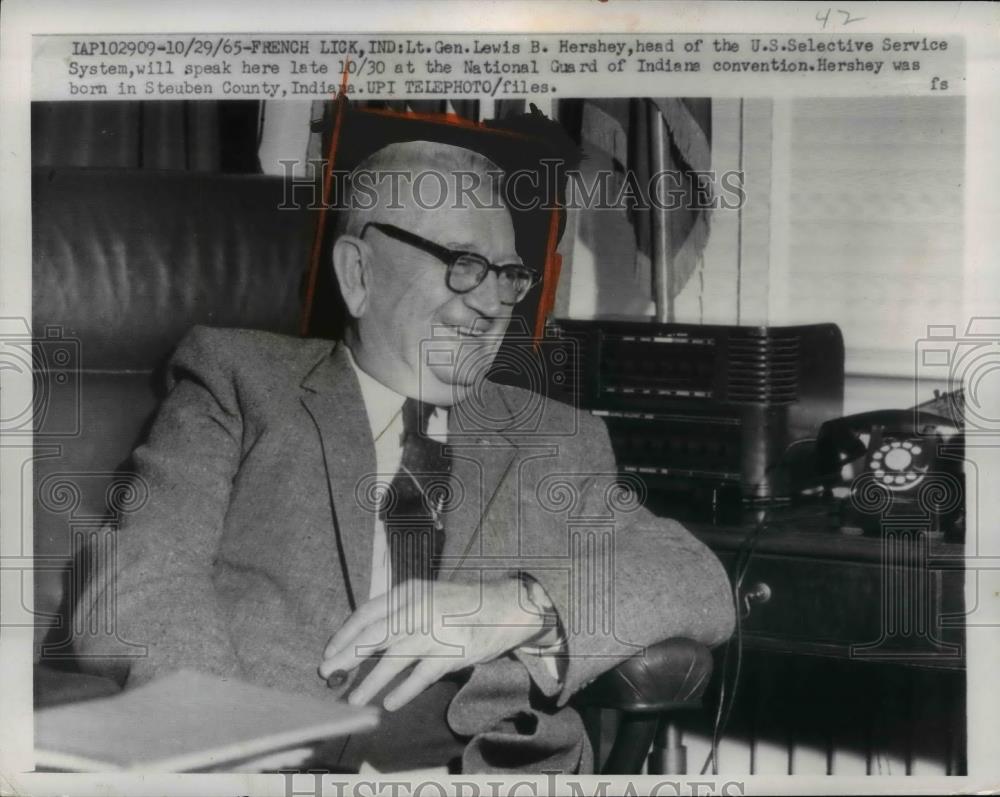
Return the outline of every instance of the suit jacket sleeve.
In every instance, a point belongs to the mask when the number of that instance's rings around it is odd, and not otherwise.
[[[142,508],[125,518],[117,532],[115,557],[102,556],[88,593],[94,600],[78,609],[90,613],[113,609],[114,634],[86,634],[77,640],[83,667],[135,685],[167,670],[188,667],[236,678],[242,673],[213,589],[212,565],[225,518],[232,481],[240,460],[242,421],[233,379],[219,356],[222,334],[197,327],[180,345],[168,367],[168,395],[160,409],[146,443],[135,450],[132,463],[138,488],[149,495]],[[122,649],[121,641],[146,647],[145,654],[136,655],[135,648]]]
[[[729,638],[735,625],[729,578],[715,555],[676,521],[656,517],[615,486],[618,473],[604,424],[590,415],[581,414],[579,431],[570,442],[562,442],[558,468],[546,467],[524,493],[527,502],[525,540],[532,540],[531,561],[544,556],[544,566],[529,565],[523,569],[543,586],[558,612],[567,640],[565,665],[558,681],[537,655],[515,651],[541,690],[563,706],[572,694],[625,659],[667,638],[686,637],[713,647]],[[547,486],[558,485],[560,477],[573,493],[573,508],[566,511],[543,501]]]

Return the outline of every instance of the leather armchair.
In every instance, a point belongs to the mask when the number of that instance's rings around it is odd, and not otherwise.
[[[713,668],[713,657],[706,646],[688,639],[678,638],[666,640],[623,662],[602,676],[575,697],[575,704],[581,709],[594,751],[595,767],[605,774],[633,774],[641,772],[649,750],[649,774],[686,774],[686,753],[672,720],[675,712],[700,708],[702,696],[710,680]],[[601,709],[611,709],[622,712],[612,747],[602,765],[598,764],[601,760]]]
[[[40,169],[33,176],[33,330],[42,364],[36,382],[36,441],[34,471],[36,591],[35,703],[40,706],[105,696],[119,690],[116,683],[76,671],[69,612],[86,572],[74,558],[110,514],[129,510],[129,495],[121,490],[120,466],[141,438],[158,402],[156,372],[185,332],[194,324],[253,327],[295,334],[300,304],[300,289],[315,221],[306,210],[280,210],[287,196],[281,178],[114,170]],[[697,706],[710,674],[712,659],[706,648],[688,640],[669,640],[618,666],[579,695],[576,701],[593,720],[603,707],[624,711],[620,734],[603,769],[610,772],[639,772],[665,712]],[[45,358],[53,347],[60,347],[71,355]],[[591,736],[599,745],[599,727]]]

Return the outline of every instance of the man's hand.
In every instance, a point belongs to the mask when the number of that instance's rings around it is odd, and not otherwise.
[[[318,674],[325,679],[336,670],[351,670],[368,657],[382,652],[382,657],[364,681],[356,685],[347,700],[354,705],[365,704],[407,667],[416,664],[409,676],[384,699],[383,707],[391,711],[400,708],[449,672],[494,659],[524,644],[537,643],[552,632],[522,598],[522,585],[518,579],[505,578],[476,584],[432,581],[408,581],[362,605],[330,639],[324,651]]]

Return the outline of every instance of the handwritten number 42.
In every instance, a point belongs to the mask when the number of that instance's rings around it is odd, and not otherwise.
[[[836,18],[830,23],[830,15],[835,11],[829,7],[824,14],[822,11],[817,11],[816,20],[821,22],[824,29],[830,24],[837,24]],[[839,25],[845,26],[854,22],[863,21],[864,17],[852,17],[848,11],[837,9],[836,13],[844,16]]]

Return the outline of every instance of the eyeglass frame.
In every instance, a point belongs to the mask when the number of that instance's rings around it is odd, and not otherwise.
[[[367,230],[371,227],[393,239],[410,245],[436,258],[445,264],[447,268],[445,278],[446,288],[459,295],[469,293],[477,288],[483,283],[490,272],[496,273],[499,281],[502,270],[510,268],[520,269],[529,276],[529,282],[522,295],[510,303],[500,300],[504,306],[515,306],[526,298],[531,289],[541,281],[538,272],[520,263],[494,264],[478,253],[451,249],[395,225],[382,222],[366,222],[357,237],[363,238]],[[458,290],[452,287],[451,282],[453,267],[462,257],[470,257],[485,264],[485,268],[476,284],[464,290]]]

